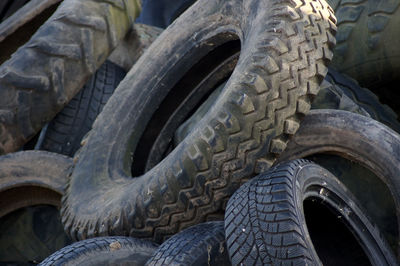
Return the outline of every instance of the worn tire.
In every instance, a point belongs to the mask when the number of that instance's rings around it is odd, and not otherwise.
[[[120,0],[116,1],[102,0],[98,1],[90,0],[67,0],[62,2],[56,11],[49,19],[32,37],[28,42],[17,50],[10,59],[0,66],[0,154],[17,150],[40,130],[46,122],[50,121],[73,97],[84,84],[91,74],[102,64],[126,33],[139,11],[139,1]]]
[[[340,181],[328,171],[320,166],[305,160],[296,160],[277,165],[243,185],[229,200],[225,217],[225,229],[228,249],[233,265],[366,265],[370,263],[374,265],[397,265],[397,261],[386,242],[381,237],[379,231],[364,214],[354,197]],[[337,228],[328,222],[335,222],[343,225]],[[347,235],[342,235],[344,226],[348,229]],[[318,225],[318,221],[325,221],[325,227]],[[322,205],[330,215],[323,213]],[[314,213],[309,211],[309,206],[313,206]],[[336,229],[335,235],[328,232]]]
[[[62,216],[66,231],[76,240],[99,235],[127,235],[152,238],[159,242],[185,228],[206,220],[208,215],[223,209],[223,203],[239,186],[243,179],[250,178],[255,170],[270,166],[286,146],[287,139],[297,131],[300,120],[310,108],[310,98],[318,92],[319,85],[327,71],[325,64],[331,56],[330,50],[334,44],[334,17],[325,3],[316,1],[297,2],[267,1],[211,1],[204,0],[196,3],[163,32],[133,67],[104,108],[75,158],[76,164],[63,200]],[[238,38],[242,41],[241,55],[231,77],[215,104],[199,123],[197,128],[160,162],[143,175],[132,179],[131,174],[132,155],[147,124],[156,110],[156,105],[160,109],[172,88],[194,64],[220,46]],[[308,53],[299,57],[298,51]],[[292,52],[289,47],[297,47]]]
[[[13,14],[25,4],[30,0],[4,0],[0,2],[0,23],[9,17]]]
[[[172,23],[175,19],[195,2],[195,0],[177,0],[172,2],[167,0],[144,0],[142,5],[143,5],[142,11],[137,19],[137,22],[158,27],[165,28]]]
[[[157,245],[151,242],[127,237],[121,237],[100,237],[81,241],[74,243],[59,250],[44,260],[40,265],[44,266],[73,265],[80,265],[85,266],[94,265],[129,265],[136,266],[143,265],[157,248]]]
[[[113,93],[115,89],[126,74],[125,71],[113,63],[106,61],[102,66],[101,66],[80,91],[48,125],[42,131],[37,144],[37,149],[63,154],[69,156],[73,156],[80,146],[81,141],[84,136],[91,128],[93,123],[98,115],[102,110],[104,106]]]
[[[381,103],[376,95],[371,91],[365,88],[360,87],[357,82],[344,74],[339,73],[330,68],[327,75],[325,78],[324,82],[321,86],[319,94],[316,97],[312,104],[312,109],[335,109],[349,111],[370,117],[388,126],[397,132],[400,132],[400,124],[396,113],[388,106]]]
[[[0,263],[41,261],[53,252],[70,242],[63,230],[58,210],[61,204],[61,196],[68,176],[72,166],[72,159],[64,156],[41,151],[27,151],[6,155],[0,157],[0,239]]]
[[[332,66],[339,71],[347,74],[356,79],[363,86],[373,89],[379,90],[383,83],[386,83],[397,79],[397,74],[400,70],[400,39],[399,35],[400,15],[400,0],[385,1],[375,0],[352,1],[338,0],[328,0],[329,3],[335,11],[338,21],[337,45],[335,49]]]
[[[212,222],[208,222],[192,226],[173,236],[159,246],[159,247],[153,254],[146,264],[147,266],[166,265],[184,266],[207,265],[231,265],[230,262],[226,247],[224,229],[224,223],[221,221],[216,221]]]
[[[305,158],[321,154],[332,154],[347,159],[364,167],[373,173],[382,181],[390,195],[382,195],[374,201],[381,203],[380,198],[384,198],[387,196],[393,200],[393,214],[391,213],[392,209],[387,209],[386,217],[382,220],[389,220],[394,221],[390,215],[395,216],[394,220],[397,224],[392,232],[394,240],[394,249],[399,253],[400,249],[398,244],[400,223],[400,180],[398,176],[400,169],[400,137],[392,130],[380,123],[370,118],[351,113],[346,111],[334,110],[312,110],[302,123],[301,127],[279,159],[279,162],[301,158]],[[364,186],[362,191],[357,191],[360,186],[358,182],[358,186],[350,191],[360,199],[364,198],[368,199],[369,192],[365,194],[368,189]],[[374,213],[369,212],[369,216],[375,221],[381,220],[374,216]],[[387,226],[380,226],[381,231],[385,230]],[[345,183],[346,179],[341,182]]]

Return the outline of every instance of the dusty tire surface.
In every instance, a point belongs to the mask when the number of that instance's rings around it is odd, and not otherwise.
[[[378,0],[347,1],[343,0],[328,0],[329,3],[334,10],[338,20],[337,45],[335,49],[332,66],[339,71],[347,74],[356,79],[363,86],[373,89],[379,89],[379,85],[392,80],[396,80],[397,74],[400,70],[400,39],[399,35],[400,15],[400,0],[386,0],[382,1]]]
[[[44,266],[71,265],[82,265],[86,266],[93,265],[129,265],[136,266],[143,265],[157,248],[157,245],[149,241],[125,237],[98,237],[77,242],[63,248],[46,258],[40,265]]]
[[[121,83],[97,119],[82,148],[75,157],[77,161],[63,200],[62,215],[66,231],[75,239],[108,234],[151,238],[159,242],[185,228],[207,220],[207,216],[223,209],[223,204],[244,179],[250,178],[256,171],[271,165],[278,154],[285,149],[288,138],[297,130],[300,120],[310,108],[310,98],[318,92],[319,85],[327,71],[325,64],[332,55],[330,51],[334,44],[335,20],[328,6],[324,2],[240,1],[205,1],[198,1],[160,35],[139,60]],[[199,123],[197,128],[160,162],[147,172],[132,179],[130,172],[135,169],[135,161],[141,158],[132,158],[140,136],[155,110],[154,106],[161,106],[163,99],[190,67],[218,46],[240,38],[242,50],[237,64],[227,84],[211,109]],[[247,23],[254,20],[258,23]]]
[[[317,164],[304,160],[296,160],[283,163],[275,166],[265,173],[261,174],[242,186],[229,200],[225,217],[225,230],[228,248],[233,265],[325,265],[366,265],[370,263],[374,265],[397,265],[396,259],[387,244],[381,237],[379,232],[364,214],[354,197],[339,180],[328,171]],[[333,228],[332,220],[337,220],[339,226]],[[326,227],[318,225],[318,221],[325,221]],[[342,229],[347,228],[347,235],[343,235]],[[333,234],[328,232],[332,230],[338,230]],[[324,220],[320,217],[329,214]],[[309,211],[310,206],[314,208]]]
[[[221,221],[213,221],[195,225],[180,232],[170,238],[161,244],[146,263],[147,266],[166,265],[184,266],[185,265],[231,265],[229,257],[227,252],[224,229],[224,223]]]
[[[43,140],[37,145],[38,149],[63,154],[72,157],[79,148],[81,141],[84,136],[91,128],[96,118],[120,82],[126,74],[125,71],[113,63],[105,61],[79,92],[49,124],[43,132]]]
[[[366,88],[360,87],[356,80],[353,79],[344,74],[339,73],[330,68],[327,75],[321,86],[320,91],[314,100],[311,107],[313,109],[335,109],[348,111],[370,117],[388,126],[397,132],[400,132],[400,125],[397,114],[387,105],[380,102],[378,97],[373,92]]]
[[[398,238],[399,240],[400,216],[399,209],[400,201],[399,197],[400,183],[398,176],[400,164],[398,153],[400,149],[400,138],[395,132],[382,124],[370,118],[339,110],[312,110],[308,116],[303,120],[301,127],[279,159],[279,162],[301,158],[311,158],[316,155],[327,154],[335,155],[354,162],[372,172],[383,184],[387,192],[383,195],[376,195],[375,203],[381,208],[386,207],[382,210],[371,212],[369,206],[363,205],[364,209],[368,209],[370,218],[380,226],[380,230],[385,234],[389,231],[390,236],[385,235],[387,239],[392,238],[391,246],[399,253]],[[371,201],[369,195],[373,195],[374,190],[357,182],[356,186],[350,187],[351,183],[341,179],[351,190],[352,194],[356,195],[359,200]],[[365,182],[371,186],[376,186],[376,183],[370,183],[366,177]],[[376,210],[376,206],[372,205],[372,210]],[[378,224],[378,221],[383,221],[383,224]],[[335,175],[340,175],[340,170]],[[386,203],[389,199],[392,203]],[[387,225],[386,221],[391,221]]]
[[[0,229],[0,263],[26,263],[34,261],[41,261],[53,252],[69,243],[70,239],[64,233],[58,210],[61,204],[61,198],[67,177],[72,167],[72,159],[58,154],[54,154],[42,151],[27,151],[6,155],[0,157]]]
[[[10,59],[0,66],[0,130],[0,154],[17,150],[40,130],[44,124],[52,119],[73,97],[84,84],[86,80],[105,60],[113,49],[125,35],[139,11],[140,2],[124,0],[113,1],[105,0],[100,1],[88,0],[68,0],[62,2],[56,11],[49,19],[32,37],[28,42],[17,50]]]

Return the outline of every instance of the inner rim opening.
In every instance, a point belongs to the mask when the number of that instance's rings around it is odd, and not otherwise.
[[[173,87],[152,116],[145,129],[139,141],[133,154],[134,162],[131,168],[132,176],[140,176],[149,170],[163,159],[174,148],[173,141],[174,133],[182,123],[190,117],[218,86],[228,79],[236,65],[241,47],[239,38],[229,41],[215,48],[206,55],[198,62],[192,66],[178,82]]]
[[[311,197],[304,200],[303,205],[305,218],[308,230],[315,249],[320,260],[325,266],[348,265],[371,265],[370,261],[358,241],[345,224],[341,215],[330,207],[322,203],[321,199]]]
[[[395,204],[390,191],[384,182],[375,174],[370,170],[355,162],[338,155],[332,154],[315,154],[306,158],[320,165],[329,171],[341,181],[357,199],[359,203],[366,212],[366,214],[379,228],[381,232],[389,244],[393,252],[397,255],[397,249],[399,237],[397,216]]]

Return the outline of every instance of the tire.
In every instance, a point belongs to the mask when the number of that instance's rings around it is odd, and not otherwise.
[[[127,235],[152,238],[157,243],[185,228],[207,220],[207,216],[223,209],[223,204],[243,180],[252,176],[255,168],[269,167],[286,145],[287,140],[296,130],[301,119],[310,107],[309,99],[315,94],[327,70],[324,65],[331,55],[329,50],[334,44],[334,18],[328,6],[321,2],[304,2],[305,6],[298,8],[287,2],[275,1],[249,1],[245,8],[241,7],[242,1],[198,1],[160,35],[139,60],[121,83],[96,121],[75,158],[76,164],[64,198],[62,213],[65,230],[75,239],[106,235]],[[169,142],[162,142],[165,148],[154,152],[150,148],[136,154],[145,145],[172,138],[175,130],[211,90],[203,88],[213,88],[227,78],[227,66],[231,66],[233,73],[224,89],[211,109],[199,123],[197,128],[164,158],[157,163],[147,172],[132,176],[139,168],[137,162],[144,159],[146,150],[158,156],[166,152]],[[292,88],[293,83],[280,83],[279,79],[287,79],[289,67],[298,68],[301,73],[293,82],[300,82],[296,88]],[[297,53],[284,52],[288,46],[308,50],[309,60],[296,60]],[[203,90],[188,91],[185,77],[194,77],[186,73],[193,73]],[[207,60],[217,65],[229,62],[216,72],[207,66],[200,72],[198,67]],[[315,28],[308,24],[309,18],[303,12],[312,12],[311,5],[320,11],[316,14],[311,15]],[[291,38],[279,32],[290,32],[291,27],[304,28]],[[238,37],[242,42],[242,51],[235,69],[233,63],[238,51]],[[312,43],[304,40],[314,29],[314,35]],[[269,31],[272,16],[274,21],[282,20]],[[274,123],[269,131],[259,132],[260,127],[267,129],[270,122]],[[277,12],[274,8],[282,8],[282,13]],[[270,115],[265,117],[267,106]],[[286,94],[290,87],[290,98]],[[158,118],[169,120],[160,122]],[[322,14],[322,18],[313,17]],[[304,27],[304,23],[313,28]],[[182,96],[183,92],[191,94]]]
[[[370,217],[378,226],[395,251],[399,254],[399,235],[400,221],[399,216],[400,196],[400,181],[398,177],[400,165],[398,151],[400,151],[400,137],[393,131],[375,120],[345,111],[335,110],[312,110],[302,123],[301,127],[279,159],[280,162],[301,158],[310,158],[331,155],[335,158],[327,157],[328,166],[334,163],[335,167],[330,168],[360,201]],[[365,172],[359,173],[352,171],[358,164],[375,175],[380,184],[370,180]],[[339,161],[341,157],[354,163],[346,167]],[[317,163],[323,163],[323,159],[318,159]],[[375,199],[371,202],[371,194]],[[340,178],[341,175],[348,178]],[[350,170],[350,174],[345,173]]]
[[[44,130],[43,128],[37,144],[38,149],[58,153],[69,156],[73,156],[80,146],[81,141],[84,136],[91,128],[94,121],[103,108],[106,103],[113,93],[115,89],[126,74],[124,70],[107,60],[89,80],[82,89],[49,124]]]
[[[343,0],[328,0],[329,3],[335,11],[338,20],[337,45],[334,52],[334,57],[332,63],[332,67],[339,71],[347,74],[357,80],[361,85],[378,91],[383,84],[397,79],[397,74],[400,70],[400,39],[398,36],[400,21],[400,0],[388,1],[371,0],[363,1],[354,1],[350,3]]]
[[[89,77],[105,60],[113,49],[125,35],[139,10],[139,1],[129,1],[125,0],[113,1],[104,0],[98,1],[88,0],[84,1],[76,0],[68,0],[62,2],[57,10],[50,18],[32,37],[28,42],[17,50],[10,59],[0,66],[0,119],[1,123],[0,140],[0,154],[18,150],[21,146],[31,138],[67,104],[84,84]]]
[[[0,22],[2,22],[13,14],[29,1],[30,0],[2,0],[0,4]]]
[[[231,265],[230,262],[226,247],[224,229],[224,225],[222,221],[216,221],[199,224],[186,229],[170,238],[158,247],[146,264],[147,266],[166,265],[184,266],[185,265]]]
[[[363,213],[354,197],[338,179],[325,169],[313,163],[303,160],[296,160],[277,165],[244,185],[229,200],[225,217],[225,230],[228,248],[233,265],[382,265],[397,265],[397,261],[387,244],[381,237],[377,229]]]
[[[143,0],[143,7],[142,11],[137,19],[137,22],[162,28],[165,28],[172,23],[175,19],[195,2],[195,0],[180,0],[172,2],[167,0]]]
[[[345,75],[337,72],[330,68],[319,93],[316,97],[312,104],[312,109],[335,109],[348,111],[360,114],[374,119],[388,126],[397,132],[400,132],[400,124],[396,113],[388,106],[381,103],[376,95],[368,89],[360,87],[356,81]]]
[[[42,151],[26,151],[3,156],[0,156],[0,263],[18,263],[39,262],[58,249],[70,243],[70,239],[64,234],[58,209],[61,204],[61,195],[72,166],[72,159],[63,156]]]
[[[84,266],[95,265],[143,265],[157,248],[157,245],[151,242],[127,237],[99,237],[74,243],[59,250],[44,260],[40,265],[45,266],[56,265],[80,265]]]

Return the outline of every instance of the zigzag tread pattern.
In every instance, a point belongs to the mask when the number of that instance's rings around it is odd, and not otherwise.
[[[130,17],[137,15],[129,12],[137,12],[137,10],[128,9],[124,0],[114,1],[90,1],[70,1],[62,3],[53,15],[36,33],[27,44],[19,49],[12,57],[0,67],[0,87],[8,94],[6,98],[10,99],[10,94],[18,94],[22,91],[30,91],[28,96],[32,99],[43,99],[40,105],[45,107],[46,113],[35,111],[36,103],[29,102],[29,106],[24,106],[28,102],[19,102],[19,97],[14,97],[15,101],[7,106],[13,105],[13,112],[26,112],[14,116],[13,125],[1,131],[0,140],[0,149],[6,153],[16,150],[40,129],[48,119],[52,117],[76,94],[90,74],[94,72],[106,57],[128,30]],[[93,42],[102,40],[108,41],[107,45],[98,45],[94,49]],[[125,23],[116,23],[115,14],[119,14],[117,19]],[[69,73],[74,77],[72,78],[63,73]],[[80,60],[83,64],[76,64]],[[29,69],[26,69],[25,65],[29,65]]]
[[[280,265],[283,263],[287,263],[295,265],[300,264],[312,264],[312,259],[308,251],[305,239],[300,228],[300,222],[297,215],[295,201],[293,195],[294,169],[306,161],[299,160],[297,161],[278,165],[250,181],[237,190],[229,201],[225,215],[225,230],[228,249],[233,265]]]
[[[251,177],[256,170],[262,171],[270,167],[279,153],[285,149],[287,141],[296,130],[301,118],[310,110],[310,99],[318,92],[318,88],[327,71],[326,64],[332,57],[332,50],[335,44],[336,21],[333,12],[327,4],[321,1],[276,1],[272,4],[280,11],[269,15],[262,26],[263,32],[257,32],[257,36],[255,57],[249,58],[254,66],[247,70],[238,79],[247,86],[236,87],[241,97],[234,92],[226,99],[219,112],[208,119],[209,126],[190,135],[195,140],[183,146],[180,158],[174,160],[165,172],[160,172],[148,179],[154,195],[143,193],[137,199],[141,202],[133,202],[134,206],[112,221],[107,214],[101,214],[93,220],[86,220],[74,215],[68,205],[69,189],[65,196],[67,204],[62,210],[65,228],[72,237],[83,238],[90,236],[89,231],[99,233],[102,229],[97,227],[104,224],[110,234],[126,232],[133,236],[148,237],[160,242],[184,228],[204,221],[207,215],[223,209],[224,202],[239,186],[242,181]],[[212,148],[216,138],[221,138],[226,145],[219,146],[218,152],[214,153]],[[267,64],[261,63],[258,57],[263,53],[270,57]],[[176,187],[180,188],[176,195],[171,189]],[[133,227],[120,221],[132,221]],[[163,200],[161,207],[156,198]],[[285,45],[277,47],[278,42]]]

